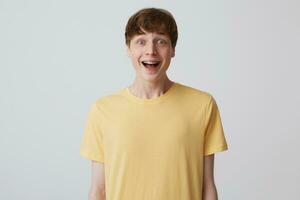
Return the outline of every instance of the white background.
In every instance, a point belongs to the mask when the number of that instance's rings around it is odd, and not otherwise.
[[[267,200],[300,199],[299,181],[300,175],[299,147],[300,133],[299,55],[300,51],[300,2],[296,0],[280,0],[174,1],[143,1],[139,0],[123,1],[83,1],[73,0],[45,1],[37,0],[26,1],[0,0],[0,161],[0,200],[35,200],[79,200],[86,199],[90,181],[90,162],[79,156],[79,147],[87,114],[91,104],[99,97],[118,90],[132,83],[135,73],[130,61],[125,52],[124,29],[129,16],[139,9],[150,6],[164,8],[172,12],[177,22],[179,35],[176,53],[168,72],[170,79],[211,93],[218,103],[229,150],[215,155],[215,178],[220,200]]]

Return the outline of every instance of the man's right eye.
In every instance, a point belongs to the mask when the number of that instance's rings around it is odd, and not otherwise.
[[[144,41],[142,40],[137,40],[136,43],[140,45],[143,45],[144,43]]]

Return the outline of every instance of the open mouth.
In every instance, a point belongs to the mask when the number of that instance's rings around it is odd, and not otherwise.
[[[149,69],[157,68],[159,66],[160,62],[161,61],[142,61],[143,66],[144,66]]]

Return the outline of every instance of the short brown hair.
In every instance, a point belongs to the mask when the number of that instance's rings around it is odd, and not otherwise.
[[[145,8],[138,11],[131,16],[128,21],[126,26],[125,33],[125,41],[127,46],[130,46],[130,42],[132,38],[136,35],[139,35],[144,33],[142,29],[148,32],[161,32],[161,31],[165,33],[170,37],[173,49],[174,48],[175,48],[177,41],[178,35],[177,26],[174,18],[170,12],[164,9],[158,8]]]

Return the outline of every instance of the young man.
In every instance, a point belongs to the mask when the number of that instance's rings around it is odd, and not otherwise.
[[[207,92],[178,83],[169,79],[166,73],[172,59],[175,55],[175,49],[177,38],[177,25],[172,15],[166,10],[154,8],[146,8],[137,12],[129,19],[126,27],[125,36],[128,54],[136,71],[136,77],[131,85],[109,95],[103,96],[95,101],[89,113],[80,150],[80,154],[92,161],[92,177],[89,195],[89,200],[217,200],[217,192],[214,180],[214,153],[224,151],[228,149],[217,104],[213,97]]]

